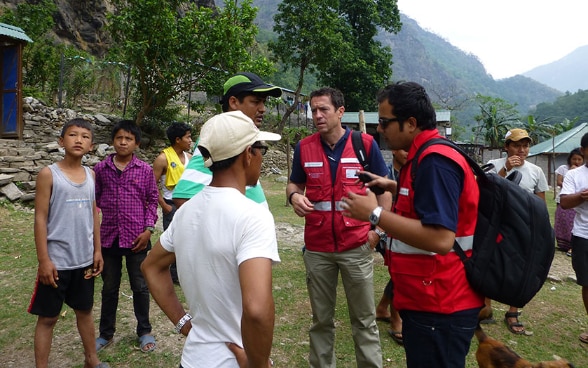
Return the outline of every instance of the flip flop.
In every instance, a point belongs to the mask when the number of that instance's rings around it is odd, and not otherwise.
[[[403,341],[402,332],[400,331],[396,331],[389,329],[388,328],[387,332],[390,337],[399,345],[403,346]],[[398,336],[399,334],[400,336],[400,337]]]
[[[98,352],[112,344],[113,340],[113,338],[112,338],[109,340],[107,340],[101,337],[98,337],[96,340],[96,352]]]
[[[156,347],[156,342],[155,338],[151,335],[147,334],[140,337],[139,336],[140,349],[142,352],[147,353],[153,351]]]

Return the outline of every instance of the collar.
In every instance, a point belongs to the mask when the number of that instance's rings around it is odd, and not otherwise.
[[[442,138],[439,133],[437,129],[433,129],[431,130],[427,130],[423,131],[417,135],[415,137],[411,145],[407,158],[407,162],[411,160],[414,156],[419,148],[421,146],[427,141],[434,138]]]

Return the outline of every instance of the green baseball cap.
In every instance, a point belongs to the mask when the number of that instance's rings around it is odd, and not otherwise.
[[[282,94],[282,90],[278,87],[264,82],[260,77],[253,73],[247,72],[240,72],[230,78],[225,82],[222,101],[224,101],[231,96],[235,96],[245,92],[258,93],[273,97],[280,97]]]

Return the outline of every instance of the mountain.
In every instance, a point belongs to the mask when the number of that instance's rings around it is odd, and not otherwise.
[[[537,67],[522,74],[551,87],[563,92],[569,92],[573,93],[579,90],[588,90],[588,44],[578,48],[566,56],[554,62]]]

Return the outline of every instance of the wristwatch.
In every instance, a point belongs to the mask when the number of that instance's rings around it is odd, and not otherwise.
[[[372,225],[376,226],[379,222],[381,213],[383,208],[381,206],[377,206],[372,212],[369,217],[369,221]]]
[[[386,241],[387,237],[387,233],[377,228],[373,231],[379,236],[381,242],[382,241]]]
[[[144,230],[148,230],[149,231],[153,234],[155,229],[153,228],[155,227],[149,226],[147,227],[145,227]]]

